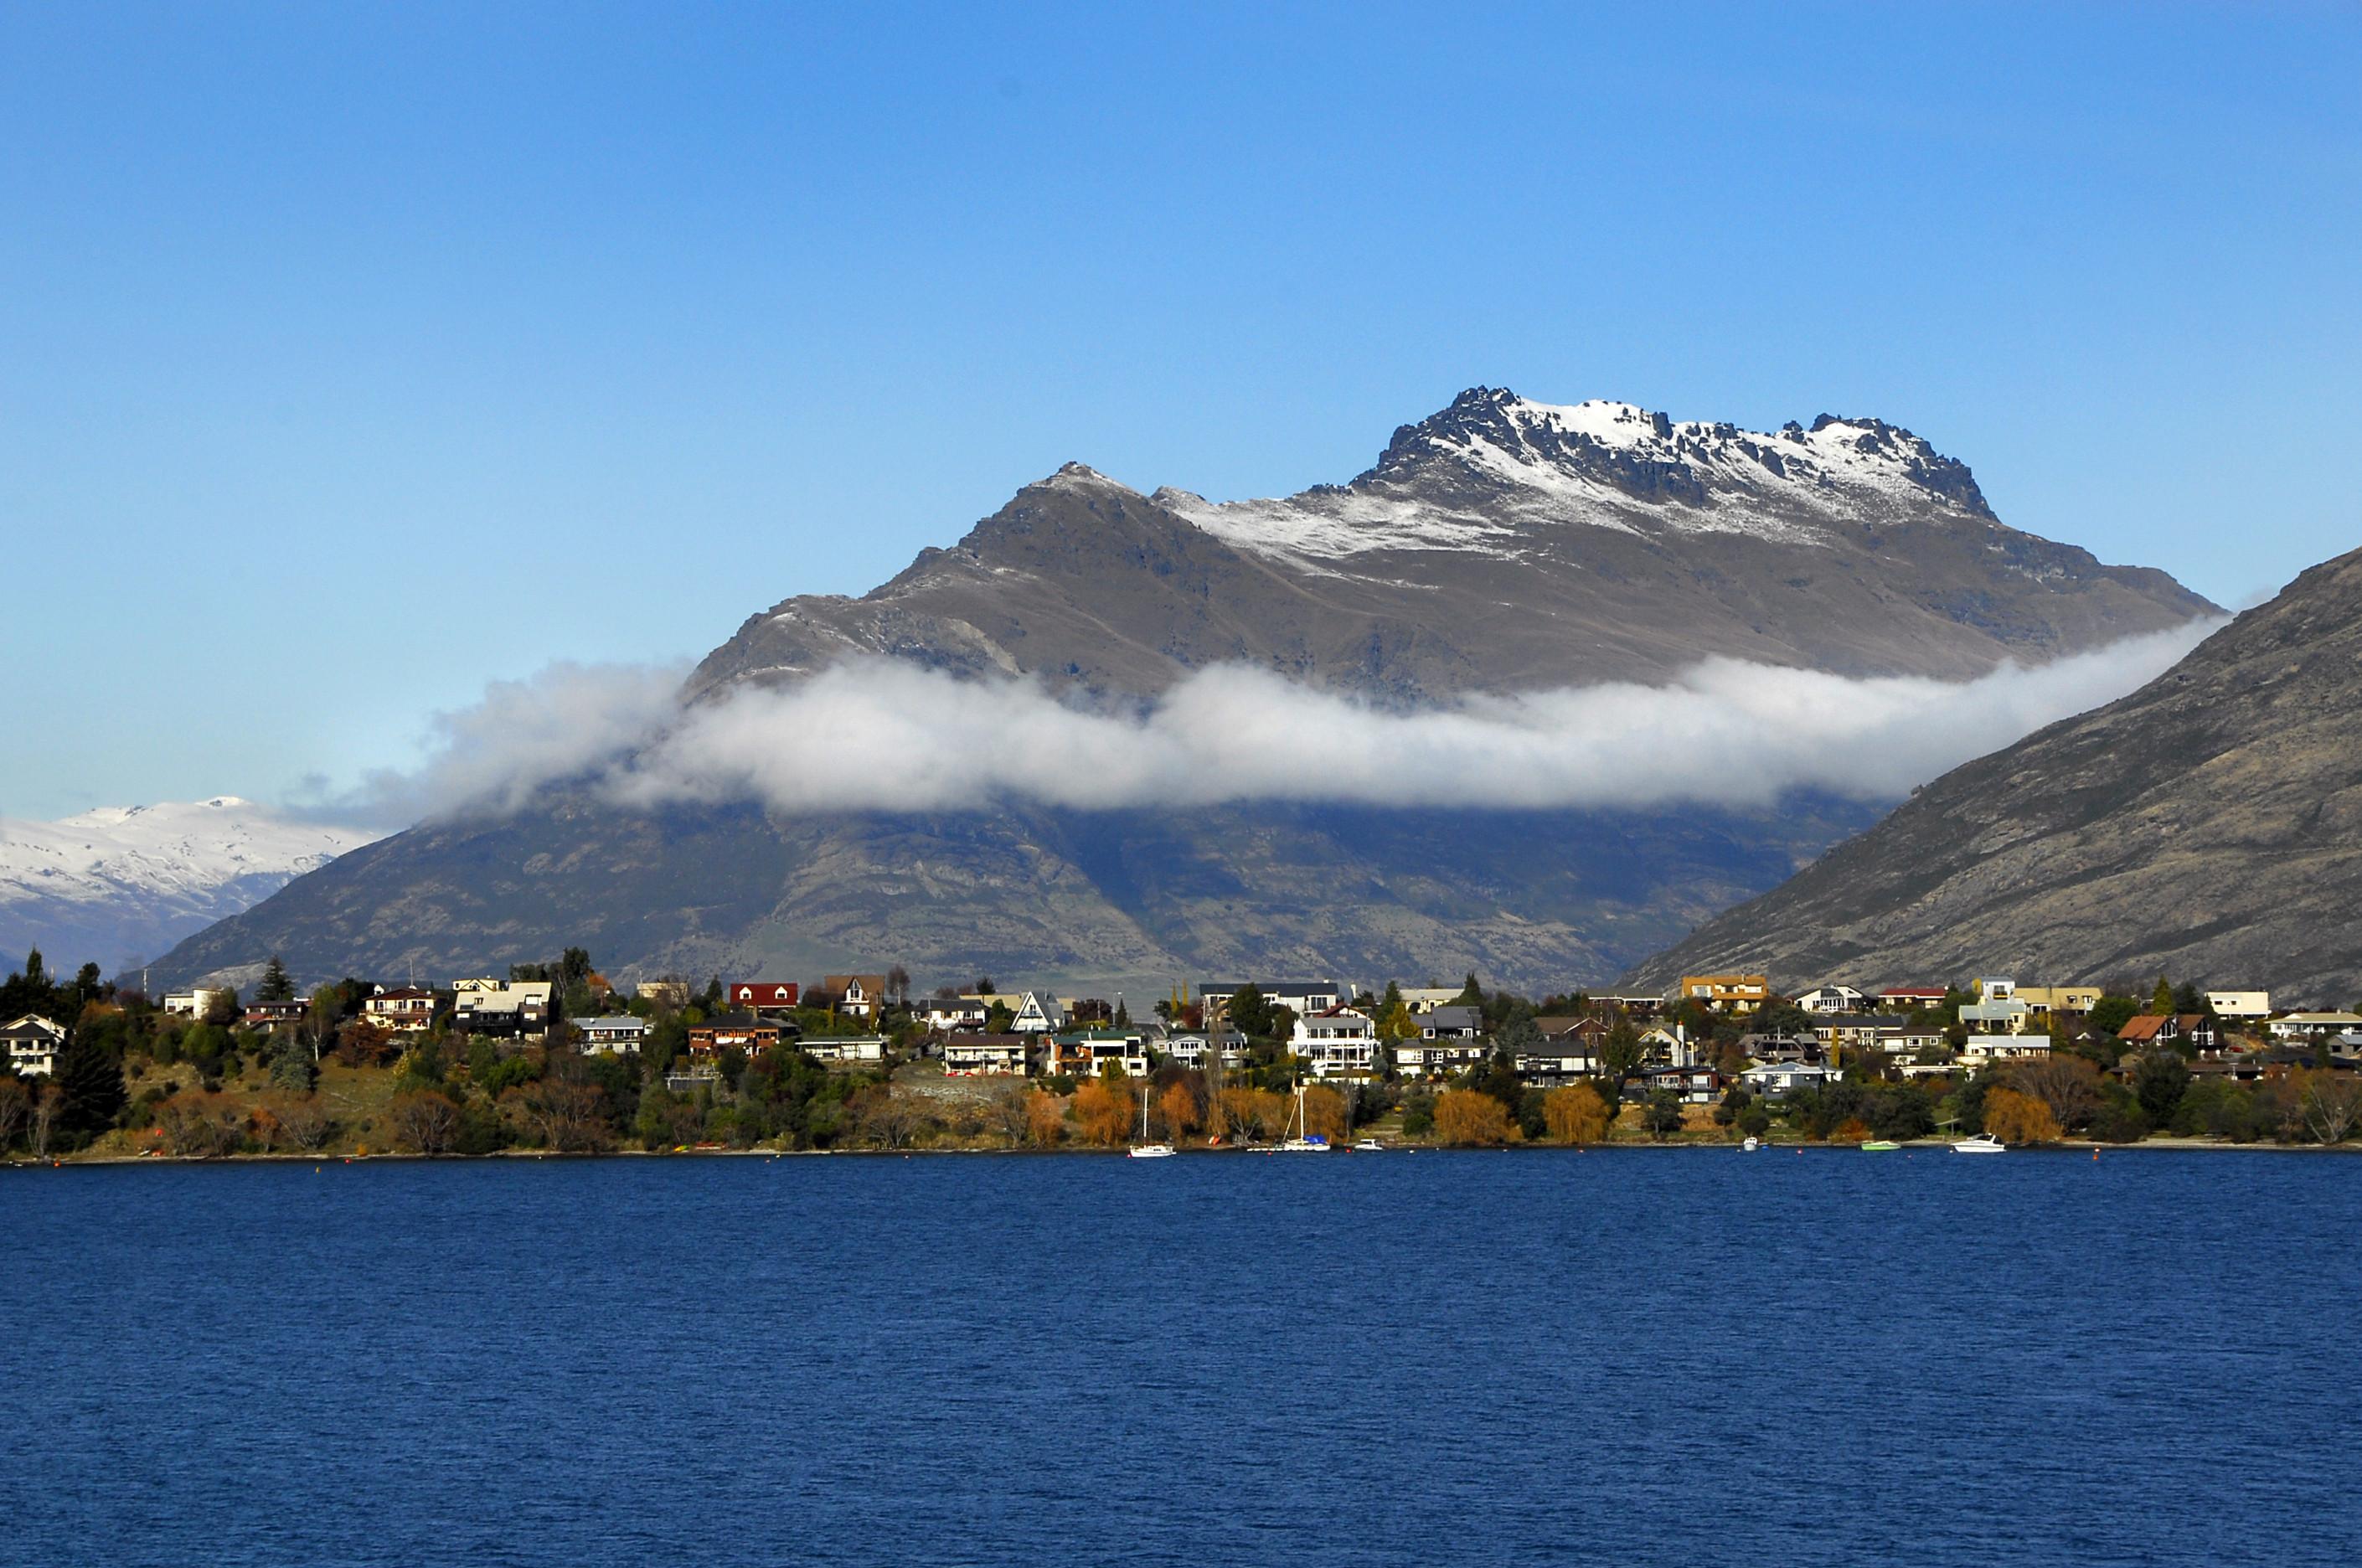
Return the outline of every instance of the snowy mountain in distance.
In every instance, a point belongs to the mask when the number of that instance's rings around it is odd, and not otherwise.
[[[366,832],[295,821],[256,802],[223,795],[204,801],[98,808],[50,823],[0,818],[0,962],[18,966],[28,949],[39,948],[53,973],[96,961],[108,975],[164,953],[186,936],[264,899],[295,878],[377,836]]]

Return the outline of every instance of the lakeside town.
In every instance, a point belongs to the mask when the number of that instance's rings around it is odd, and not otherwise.
[[[1217,977],[1174,988],[1136,1017],[1127,1000],[998,988],[988,976],[922,993],[900,966],[802,980],[657,977],[615,988],[574,947],[553,962],[432,986],[341,980],[300,995],[276,958],[247,998],[222,985],[151,997],[103,981],[94,965],[60,980],[35,955],[0,988],[7,1071],[0,1079],[0,1154],[33,1158],[644,1151],[1195,1148],[1798,1142],[1872,1146],[1974,1135],[2007,1144],[2169,1139],[2338,1145],[2362,1118],[2362,1013],[2278,1008],[2267,990],[2035,985],[1992,977],[1867,991],[1832,981],[1785,994],[1760,974],[1685,976],[1661,995],[1575,991],[1532,1000],[1467,977],[1457,987]]]

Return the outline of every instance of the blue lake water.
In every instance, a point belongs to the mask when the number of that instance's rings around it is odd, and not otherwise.
[[[1013,1157],[540,1161],[0,1171],[10,1258],[0,1278],[1,1562],[12,1563],[1506,1562],[2301,1563],[2348,1559],[2361,1430],[2350,1338],[2362,1275],[2362,1159],[2263,1154],[1951,1156],[1628,1151],[1130,1161]]]

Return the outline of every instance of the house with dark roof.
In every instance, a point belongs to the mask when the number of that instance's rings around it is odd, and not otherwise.
[[[1464,1005],[1439,1006],[1418,1018],[1421,1038],[1428,1040],[1474,1040],[1485,1032],[1484,1016],[1478,1008]]]
[[[0,1045],[5,1045],[6,1067],[20,1077],[54,1077],[66,1043],[68,1031],[62,1026],[39,1015],[29,1014],[21,1016],[0,1030]]]
[[[728,1049],[737,1049],[750,1055],[759,1055],[780,1043],[781,1029],[778,1024],[747,1010],[722,1013],[689,1029],[690,1052],[692,1058],[711,1058]]]

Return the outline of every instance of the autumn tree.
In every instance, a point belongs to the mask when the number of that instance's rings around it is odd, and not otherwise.
[[[1514,1131],[1507,1108],[1497,1098],[1479,1090],[1450,1088],[1437,1097],[1433,1112],[1437,1135],[1442,1143],[1454,1145],[1496,1145],[1509,1141]]]
[[[2029,1143],[2056,1142],[2063,1132],[2050,1107],[2036,1096],[2006,1087],[1993,1087],[1984,1096],[1982,1116],[1984,1131],[2005,1143]]]
[[[1155,1109],[1169,1138],[1177,1142],[1185,1138],[1200,1124],[1201,1114],[1197,1095],[1188,1082],[1176,1080],[1166,1088],[1158,1098]]]
[[[334,1053],[338,1061],[349,1066],[379,1066],[391,1062],[400,1052],[390,1032],[371,1021],[357,1018],[345,1023],[338,1029]]]
[[[1136,1118],[1133,1093],[1127,1080],[1101,1077],[1089,1080],[1078,1088],[1073,1102],[1075,1119],[1086,1141],[1103,1146],[1114,1146],[1127,1141]]]
[[[1065,1134],[1066,1105],[1056,1096],[1036,1089],[1029,1091],[1025,1100],[1027,1141],[1038,1147],[1054,1147]]]
[[[2017,1063],[2009,1070],[2009,1086],[2043,1101],[2060,1130],[2086,1126],[2102,1104],[2099,1073],[2094,1064],[2081,1056],[2054,1053]]]
[[[233,1153],[244,1143],[248,1117],[243,1109],[229,1097],[215,1092],[187,1091],[171,1097],[159,1108],[158,1125],[162,1131],[167,1150],[176,1157],[208,1158]]]
[[[1551,1139],[1567,1143],[1588,1143],[1603,1142],[1611,1121],[1607,1105],[1597,1090],[1586,1083],[1554,1088],[1544,1099],[1544,1116]]]
[[[399,1137],[420,1154],[434,1154],[447,1152],[453,1145],[460,1122],[460,1108],[448,1097],[437,1091],[423,1090],[399,1095],[391,1102],[390,1113]]]
[[[1302,1131],[1305,1135],[1323,1137],[1333,1143],[1345,1141],[1349,1132],[1348,1111],[1344,1096],[1333,1088],[1318,1086],[1306,1088],[1303,1097],[1304,1124]]]

